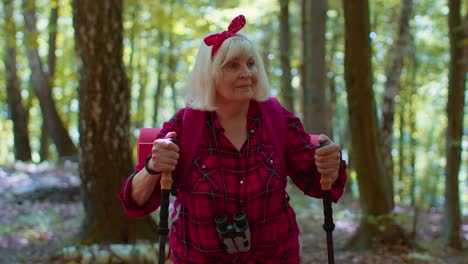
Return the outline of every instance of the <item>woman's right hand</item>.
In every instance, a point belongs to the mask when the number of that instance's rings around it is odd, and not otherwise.
[[[176,132],[168,132],[164,139],[158,139],[153,142],[152,152],[152,156],[148,163],[149,168],[156,171],[167,172],[171,172],[175,170],[179,157],[179,147],[169,139],[178,137],[177,136]]]

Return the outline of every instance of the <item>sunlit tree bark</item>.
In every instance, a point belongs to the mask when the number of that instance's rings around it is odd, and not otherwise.
[[[156,240],[155,222],[148,216],[137,219],[132,219],[125,215],[117,196],[125,177],[132,173],[132,159],[129,140],[130,117],[129,113],[130,97],[130,89],[123,62],[122,11],[122,1],[110,0],[73,0],[73,6],[75,37],[77,52],[80,60],[79,79],[79,98],[80,114],[79,121],[80,143],[80,175],[82,182],[83,202],[86,215],[83,225],[83,243],[108,242],[133,242],[139,239]]]

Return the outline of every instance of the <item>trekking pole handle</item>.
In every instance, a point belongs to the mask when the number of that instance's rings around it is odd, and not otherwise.
[[[164,171],[162,172],[161,185],[161,190],[171,190],[172,185],[173,181],[172,176],[172,172],[170,171]],[[170,141],[174,143],[177,143],[177,139],[175,138],[170,138]]]
[[[331,187],[333,183],[333,179],[332,176],[326,175],[321,175],[320,183],[321,185],[322,190],[331,190]],[[327,140],[327,141],[320,142],[318,148],[320,148],[328,145],[332,143],[331,142]]]

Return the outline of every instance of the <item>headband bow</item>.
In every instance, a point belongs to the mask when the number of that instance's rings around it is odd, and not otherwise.
[[[235,33],[239,32],[238,31],[244,27],[246,23],[246,18],[242,15],[240,15],[235,18],[230,23],[227,31],[224,31],[220,33],[216,33],[208,36],[204,38],[204,43],[208,46],[212,46],[211,57],[213,58],[220,47],[225,40],[233,36],[241,36]]]

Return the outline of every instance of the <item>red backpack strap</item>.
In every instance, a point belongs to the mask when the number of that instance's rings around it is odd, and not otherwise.
[[[206,112],[189,108],[185,108],[184,111],[182,123],[182,128],[181,135],[177,138],[179,139],[178,143],[180,150],[180,155],[177,167],[175,173],[177,181],[173,186],[173,194],[177,188],[177,184],[184,189],[184,180],[188,175],[194,159],[200,142],[202,137],[203,129],[205,125],[206,116]]]
[[[287,171],[286,164],[286,139],[287,127],[286,120],[283,108],[277,99],[272,97],[267,100],[263,102],[259,102],[259,106],[262,117],[262,121],[264,124],[264,129],[266,129],[271,136],[272,141],[273,145],[278,152],[278,157],[281,163],[281,167],[285,172]]]

